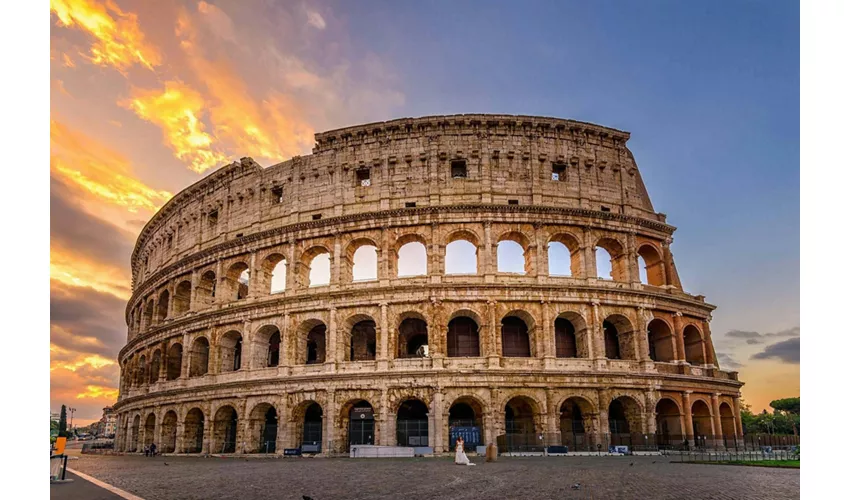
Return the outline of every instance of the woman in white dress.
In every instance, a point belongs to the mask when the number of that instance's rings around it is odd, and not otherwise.
[[[470,461],[464,451],[464,442],[462,438],[458,437],[456,443],[456,448],[455,463],[463,465],[476,465]]]

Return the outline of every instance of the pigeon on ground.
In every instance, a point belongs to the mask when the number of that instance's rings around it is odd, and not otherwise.
[[[572,491],[573,490],[579,490],[580,488],[580,483],[577,483],[571,486]]]
[[[635,463],[630,463],[630,466],[633,466],[634,464]]]
[[[164,462],[164,465],[168,466],[169,464],[166,462]]]

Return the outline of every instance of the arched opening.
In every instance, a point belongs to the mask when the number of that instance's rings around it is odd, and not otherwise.
[[[275,408],[271,405],[267,403],[259,403],[252,411],[250,415],[249,427],[250,437],[250,450],[254,453],[275,453],[278,428],[278,416]]]
[[[144,431],[144,446],[150,446],[154,441],[155,433],[156,417],[154,413],[150,413],[147,417],[145,422]]]
[[[692,364],[701,365],[706,363],[705,358],[704,346],[702,336],[699,330],[694,325],[687,325],[683,330],[685,353],[686,361]]]
[[[468,397],[460,397],[451,406],[449,410],[449,419],[448,417],[450,449],[454,449],[458,437],[462,437],[464,444],[464,449],[469,450],[473,450],[477,446],[483,443],[482,431],[483,427],[483,406],[477,401]]]
[[[128,449],[129,452],[135,452],[139,447],[139,435],[141,424],[141,420],[139,415],[136,415],[133,420],[130,432],[130,441]]]
[[[685,439],[681,423],[682,416],[678,406],[674,401],[668,398],[662,398],[657,402],[655,410],[656,418],[656,439],[659,447],[670,448],[680,445]]]
[[[378,260],[377,253],[377,248],[373,245],[366,244],[358,246],[351,257],[352,267],[352,280],[356,282],[361,281],[372,281],[378,279],[378,271],[377,264]]]
[[[555,320],[555,328],[556,358],[574,358],[578,356],[578,351],[575,332],[575,328],[569,320],[560,317]]]
[[[370,319],[357,322],[351,329],[350,339],[348,338],[347,361],[370,361],[375,359],[376,355],[376,323]]]
[[[692,403],[692,420],[694,436],[698,446],[702,447],[706,446],[705,439],[713,438],[714,434],[712,424],[712,416],[709,407],[705,401],[698,399]]]
[[[166,380],[175,380],[181,376],[182,366],[182,359],[183,349],[181,344],[175,342],[169,349],[167,355],[167,359]]]
[[[223,335],[219,341],[219,372],[223,373],[240,370],[242,364],[242,349],[243,345],[241,332],[236,331],[229,331]]]
[[[204,337],[199,337],[192,345],[192,349],[190,361],[190,377],[204,375],[208,372],[209,366],[209,352],[210,348],[209,341]]]
[[[641,283],[648,284],[655,286],[665,286],[664,264],[660,254],[654,246],[648,244],[644,244],[638,248],[639,270]]]
[[[447,244],[445,248],[446,253],[445,262],[445,275],[462,274],[477,274],[477,246],[469,240],[463,239],[457,239]]]
[[[156,383],[159,379],[160,372],[161,368],[162,359],[162,354],[161,350],[157,349],[152,356],[149,373],[149,378],[148,380],[150,384]]]
[[[512,240],[503,240],[498,243],[497,248],[497,268],[498,272],[519,274],[526,274],[527,265],[527,261],[524,248],[520,243]]]
[[[201,453],[203,449],[204,427],[204,416],[202,411],[198,408],[194,408],[188,412],[184,422],[184,441],[183,445],[186,453]]]
[[[403,242],[397,249],[397,277],[403,277],[427,275],[427,253],[425,245],[421,241],[415,240]]]
[[[374,414],[372,405],[366,401],[362,400],[350,406],[347,413],[348,425],[348,445],[372,445],[375,443],[374,436]]]
[[[173,312],[174,316],[179,316],[189,311],[191,298],[191,281],[182,281],[177,286],[175,290],[175,295],[173,301]]]
[[[136,371],[135,385],[140,386],[145,385],[147,377],[147,362],[146,358],[143,354],[139,359]]]
[[[640,417],[641,412],[640,407],[635,400],[627,396],[622,396],[615,399],[609,404],[608,411],[609,429],[612,445],[622,445],[631,446],[632,442],[631,435],[641,433],[642,427]]]
[[[264,259],[261,266],[263,283],[258,283],[258,288],[265,289],[271,294],[279,293],[285,291],[286,287],[287,271],[287,262],[284,256],[279,253],[273,253]]]
[[[661,362],[667,362],[675,360],[674,351],[674,345],[675,339],[673,335],[672,330],[667,323],[660,319],[654,319],[649,323],[647,333],[649,353],[650,358],[654,361]]]
[[[210,270],[203,273],[198,283],[196,291],[196,298],[199,310],[213,305],[216,297],[216,274]]]
[[[508,316],[502,319],[501,333],[502,339],[502,357],[532,357],[528,328],[525,322],[520,318],[516,316]]]
[[[211,450],[212,453],[235,453],[236,449],[238,422],[238,416],[236,411],[231,405],[225,405],[216,412],[213,423],[213,432]]]
[[[579,277],[583,276],[582,262],[581,257],[581,248],[577,239],[573,235],[562,233],[553,236],[548,244],[548,270],[550,276],[566,276]]]
[[[317,254],[310,260],[309,267],[309,287],[324,286],[330,284],[330,254],[326,252]]]
[[[537,451],[543,444],[538,442],[537,435],[538,427],[535,422],[539,413],[537,406],[529,397],[517,396],[508,401],[504,410],[506,442],[507,448],[512,451]]]
[[[166,412],[162,421],[159,451],[162,453],[174,453],[176,450],[177,424],[177,415],[174,410]]]
[[[249,289],[250,273],[249,266],[243,262],[237,262],[230,266],[225,276],[226,296],[233,300],[241,300],[247,298]]]
[[[302,448],[306,445],[312,446],[311,450],[317,452],[321,452],[323,411],[320,405],[312,401],[306,409],[304,415],[302,438]]]
[[[610,238],[601,238],[596,245],[596,254],[597,276],[601,279],[612,279],[615,281],[627,281],[628,274],[624,250],[622,245],[617,240]]]
[[[325,362],[326,354],[326,326],[322,323],[311,328],[307,334],[306,343],[306,353],[305,364],[320,364]]]
[[[724,441],[728,442],[730,441],[734,441],[736,437],[735,419],[734,414],[729,404],[724,402],[719,405],[721,425],[721,430]]]
[[[170,294],[169,294],[168,290],[164,290],[159,296],[157,303],[156,310],[156,322],[158,323],[166,319],[168,314],[168,306]]]
[[[406,318],[399,324],[398,347],[397,358],[427,357],[428,335],[427,325],[424,320],[417,318]]]
[[[603,323],[603,327],[605,343],[605,351],[607,359],[628,359],[635,360],[637,357],[632,341],[633,329],[631,322],[624,316],[618,314],[614,314],[607,317]]]
[[[258,329],[253,335],[254,339],[252,348],[254,360],[253,367],[275,367],[280,364],[281,356],[281,336],[280,331],[276,325],[265,325]]]
[[[429,441],[428,426],[428,409],[424,402],[417,399],[410,399],[405,401],[400,405],[397,413],[396,430],[398,446],[424,447],[428,446]]]
[[[471,318],[464,316],[458,316],[450,321],[448,325],[447,344],[447,357],[476,357],[480,356],[479,336],[479,328],[477,323]]]
[[[591,419],[592,407],[588,401],[580,397],[571,397],[564,401],[561,405],[559,410],[560,414],[560,428],[562,445],[568,446],[569,451],[578,450],[585,450],[590,449],[590,443],[587,436],[588,432],[591,428]]]
[[[154,323],[154,311],[155,307],[154,300],[150,299],[145,307],[144,316],[144,324],[146,328],[150,328]]]

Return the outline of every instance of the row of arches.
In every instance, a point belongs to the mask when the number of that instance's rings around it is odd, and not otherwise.
[[[331,283],[334,254],[327,245],[315,245],[303,251],[296,260],[293,275],[288,277],[290,264],[282,252],[274,252],[267,255],[258,264],[253,277],[248,258],[231,262],[217,277],[215,269],[202,270],[196,278],[178,278],[177,284],[147,298],[132,311],[129,318],[131,330],[139,332],[168,318],[181,316],[191,310],[201,310],[214,304],[242,300],[252,293],[259,295],[281,293],[289,287],[308,287],[325,286]],[[637,258],[637,275],[630,279],[659,287],[668,284],[662,250],[655,243],[641,242],[632,254],[621,241],[612,237],[600,237],[593,246],[596,269],[592,271],[585,270],[586,253],[576,237],[567,233],[559,233],[552,236],[546,244],[548,275],[554,277],[592,277],[617,281],[629,281],[630,258]],[[340,281],[344,283],[373,281],[379,279],[381,250],[377,242],[368,238],[357,238],[350,242],[341,253]],[[495,247],[495,272],[522,275],[537,273],[535,261],[536,246],[521,231],[509,231],[498,238]],[[479,255],[484,247],[473,230],[459,230],[450,234],[446,241],[442,273],[448,275],[479,275],[485,272],[480,266]],[[390,274],[400,278],[427,275],[432,272],[426,239],[418,234],[409,234],[399,238],[391,251]]]
[[[211,371],[211,362],[217,373],[282,366],[320,364],[334,360],[353,362],[376,360],[378,352],[378,331],[376,322],[367,314],[354,314],[345,323],[335,352],[330,344],[328,327],[321,319],[304,320],[287,343],[277,325],[264,325],[251,333],[252,359],[246,360],[245,339],[239,330],[228,330],[214,338],[214,343],[205,335],[199,335],[191,343],[187,368],[183,366],[183,345],[178,342],[171,344],[163,356],[163,348],[155,349],[149,359],[145,354],[124,362],[124,388],[180,378],[186,368],[189,377],[202,376]],[[644,334],[639,336],[630,320],[621,314],[611,314],[602,322],[602,337],[604,344],[592,352],[592,332],[581,315],[570,312],[559,315],[554,321],[554,358],[584,358],[603,357],[609,359],[644,360],[638,342],[646,345],[646,358],[656,362],[671,362],[682,360],[695,365],[706,364],[710,350],[700,330],[693,324],[684,325],[680,344],[673,329],[664,319],[656,318],[650,321]],[[423,315],[413,312],[404,313],[389,345],[394,347],[388,356],[398,359],[430,356],[438,352],[450,358],[479,357],[484,354],[480,317],[470,311],[460,310],[449,320],[444,334],[438,330],[436,339]],[[536,336],[540,330],[532,316],[524,311],[512,311],[500,320],[499,342],[502,357],[511,358],[539,357],[544,354],[536,350]]]
[[[330,427],[322,404],[314,400],[304,401],[294,408],[287,420],[282,419],[275,405],[267,402],[257,403],[242,416],[235,406],[228,404],[218,407],[209,422],[200,407],[191,407],[179,425],[176,410],[164,412],[159,427],[156,413],[137,414],[127,424],[123,442],[124,451],[137,451],[155,441],[164,453],[277,453],[282,443],[311,452],[348,450],[351,445],[435,446],[437,440],[432,435],[434,419],[428,403],[416,397],[408,397],[384,411],[365,399],[353,399],[341,405]],[[498,433],[513,441],[528,439],[532,443],[545,434],[548,444],[553,444],[551,433],[553,426],[561,444],[574,449],[583,449],[605,438],[612,444],[639,434],[653,433],[653,441],[661,445],[684,439],[734,437],[740,435],[740,423],[728,401],[718,402],[715,416],[705,399],[697,398],[684,409],[679,401],[666,397],[660,398],[651,411],[645,412],[638,400],[626,395],[615,397],[602,410],[584,396],[569,396],[554,408],[555,414],[550,416],[533,396],[515,395],[498,408],[489,408],[476,396],[461,396],[450,402],[445,416],[445,428],[435,430],[447,438],[448,449],[452,449],[456,438],[461,435],[469,448],[492,442]],[[282,440],[284,431],[292,434]]]

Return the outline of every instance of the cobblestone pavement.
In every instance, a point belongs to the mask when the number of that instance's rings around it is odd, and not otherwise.
[[[302,494],[317,500],[342,499],[476,499],[491,498],[524,499],[682,499],[790,499],[800,497],[800,469],[789,469],[672,463],[668,457],[500,457],[498,462],[486,463],[479,456],[472,460],[478,464],[473,467],[456,466],[450,458],[362,459],[287,458],[280,459],[113,456],[84,456],[74,462],[74,468],[147,500],[168,499],[302,499]],[[575,482],[582,484],[579,490],[570,489]]]

